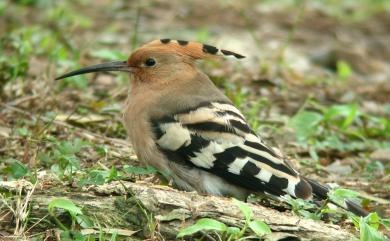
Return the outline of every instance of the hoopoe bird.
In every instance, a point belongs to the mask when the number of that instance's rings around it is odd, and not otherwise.
[[[294,198],[309,199],[315,198],[327,199],[328,188],[299,174],[287,160],[268,147],[247,123],[245,117],[232,103],[195,64],[195,60],[214,58],[221,56],[232,56],[238,59],[244,58],[244,56],[231,51],[200,43],[180,40],[160,39],[146,44],[134,51],[126,61],[117,61],[90,66],[64,74],[56,79],[100,71],[121,71],[128,72],[132,79],[132,85],[126,104],[123,121],[132,145],[139,160],[145,164],[152,166],[171,177],[176,187],[183,190],[220,196],[232,196],[244,200],[252,193],[264,193],[274,197],[280,197],[287,194]],[[358,205],[347,199],[342,207],[364,217],[367,213]]]

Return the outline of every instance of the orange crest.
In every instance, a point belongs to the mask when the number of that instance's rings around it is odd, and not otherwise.
[[[204,59],[211,58],[217,56],[233,56],[238,59],[245,58],[243,55],[227,50],[217,48],[213,46],[196,42],[180,40],[162,39],[158,40],[154,40],[142,46],[141,48],[152,48],[159,49],[162,51],[170,51],[184,55],[188,56],[194,59]]]

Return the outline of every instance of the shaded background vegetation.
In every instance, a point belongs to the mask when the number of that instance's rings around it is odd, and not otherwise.
[[[44,173],[55,177],[53,182],[77,187],[90,184],[100,184],[119,179],[144,179],[155,170],[138,168],[139,164],[126,141],[126,134],[121,122],[121,108],[131,84],[125,74],[90,74],[54,82],[55,76],[76,68],[105,61],[125,59],[138,46],[153,39],[166,38],[200,41],[241,53],[248,57],[240,61],[227,59],[215,62],[198,63],[212,79],[244,113],[252,127],[271,144],[281,150],[303,174],[325,183],[332,183],[358,191],[362,194],[364,206],[370,211],[375,211],[384,217],[389,216],[390,182],[390,2],[385,0],[336,1],[332,0],[290,1],[228,1],[125,1],[93,0],[71,1],[37,0],[0,1],[0,181],[23,178],[44,183]],[[5,234],[13,232],[8,219],[1,220]],[[33,229],[23,234],[34,235]],[[35,226],[42,229],[46,224]]]

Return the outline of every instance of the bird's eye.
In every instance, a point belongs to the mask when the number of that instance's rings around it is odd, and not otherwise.
[[[152,58],[149,58],[144,62],[145,66],[150,67],[154,66],[156,64],[156,60]]]

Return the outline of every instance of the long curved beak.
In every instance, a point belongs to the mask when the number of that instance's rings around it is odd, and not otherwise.
[[[110,62],[89,66],[61,75],[55,79],[57,80],[69,77],[83,74],[95,72],[110,71],[115,71],[130,72],[130,73],[134,71],[134,67],[129,66],[127,62],[128,61],[112,61],[114,62]]]

